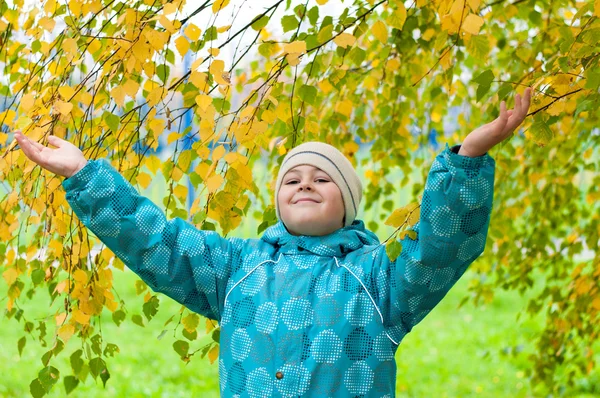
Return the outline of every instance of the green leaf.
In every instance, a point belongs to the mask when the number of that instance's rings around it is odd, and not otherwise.
[[[81,358],[83,351],[80,349],[77,350],[71,354],[70,359],[70,364],[73,371],[77,376],[80,372],[84,363],[84,362]]]
[[[391,262],[395,261],[400,254],[402,249],[402,244],[394,239],[391,239],[386,245],[386,252]]]
[[[316,26],[319,16],[319,7],[317,6],[313,6],[308,12],[308,18],[311,25]]]
[[[478,75],[475,79],[474,77],[473,82],[486,86],[490,86],[492,82],[494,79],[494,75],[492,71],[491,70],[487,70]]]
[[[116,132],[114,133],[118,132],[118,128],[120,123],[120,117],[111,113],[107,111],[106,110],[103,114],[103,119],[111,131]]]
[[[168,79],[170,71],[170,67],[165,64],[161,64],[156,67],[156,73],[163,83],[166,83]]]
[[[103,359],[99,357],[97,357],[90,360],[89,364],[90,372],[95,379],[105,368],[106,370],[106,365]]]
[[[50,350],[43,354],[43,355],[41,359],[43,365],[46,366],[47,366],[49,362],[52,357],[53,353],[52,350]]]
[[[285,33],[286,32],[297,29],[299,25],[299,22],[295,15],[288,15],[284,16],[281,20],[281,24]]]
[[[217,39],[218,33],[217,29],[214,25],[210,27],[205,31],[203,38],[204,41],[212,41]]]
[[[349,54],[349,56],[352,60],[357,66],[360,66],[365,59],[366,57],[366,51],[359,47],[353,47]]]
[[[211,336],[213,341],[217,343],[220,343],[220,329],[218,328],[213,331]]]
[[[513,90],[513,89],[511,85],[507,83],[505,83],[501,85],[498,91],[498,98],[500,101],[505,100],[509,93],[510,94]]]
[[[125,320],[126,316],[125,312],[121,310],[116,310],[118,311],[113,312],[112,317],[114,323],[118,326]]]
[[[104,360],[99,357],[91,359],[89,363],[90,372],[95,379],[98,375],[103,382],[104,388],[106,385],[106,383],[110,377],[110,373],[109,373]]]
[[[45,273],[44,270],[37,268],[39,269],[36,269],[32,272],[31,277],[33,284],[37,286],[38,285],[43,281],[45,277]]]
[[[173,343],[173,347],[175,351],[175,352],[179,354],[181,358],[183,358],[187,356],[189,349],[189,343],[183,340],[177,340],[177,341]]]
[[[33,398],[39,398],[43,397],[46,393],[46,392],[39,379],[37,378],[30,383],[30,392]]]
[[[69,394],[76,388],[79,383],[79,381],[75,376],[69,375],[70,376],[66,376],[63,380],[64,385],[66,394],[68,395]]]
[[[48,393],[60,377],[60,374],[59,370],[52,366],[48,366],[39,371],[38,377],[42,385]]]
[[[19,356],[22,356],[22,352],[26,344],[26,337],[24,336],[20,338],[18,342],[18,348]]]
[[[485,60],[491,50],[489,41],[485,35],[472,35],[467,44],[467,49],[470,54],[475,58],[479,60]]]
[[[143,318],[138,314],[133,314],[131,320],[132,318],[133,323],[139,326],[144,327],[145,327],[144,323],[143,322]]]
[[[479,85],[476,92],[477,96],[477,102],[479,102],[485,95],[490,89],[490,86],[488,85]]]
[[[254,21],[251,26],[254,30],[258,31],[265,27],[267,24],[270,18],[268,16],[264,15]]]
[[[146,283],[144,281],[137,279],[134,284],[135,286],[136,293],[137,295],[141,295],[148,287]]]
[[[200,320],[199,314],[191,313],[182,319],[182,323],[186,330],[188,330],[190,333],[194,331],[198,327]]]
[[[198,336],[197,330],[192,331],[194,332],[189,332],[188,330],[184,328],[182,331],[182,335],[187,339],[191,341],[196,340]]]
[[[143,310],[144,314],[148,320],[149,321],[157,314],[160,302],[156,296],[152,296],[147,302],[143,304]]]
[[[317,93],[317,91],[316,87],[308,85],[302,85],[298,91],[299,97],[304,101],[308,103],[308,104],[315,105]]]
[[[536,144],[540,146],[544,146],[552,140],[553,135],[552,131],[549,127],[544,120],[539,120],[531,124],[529,131],[529,136]]]

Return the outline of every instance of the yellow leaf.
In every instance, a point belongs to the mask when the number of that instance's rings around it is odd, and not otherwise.
[[[125,96],[125,92],[122,86],[115,86],[110,92],[111,96],[115,102],[119,107],[123,107],[124,103]]]
[[[46,30],[50,32],[54,29],[55,23],[54,19],[53,19],[46,17],[42,17],[38,22],[38,24]]]
[[[340,101],[336,104],[335,111],[349,118],[351,114],[353,109],[352,102],[349,100],[343,100],[345,101]]]
[[[197,87],[200,91],[205,92],[207,88],[207,77],[205,73],[196,71],[194,71],[190,74],[189,81],[196,87]]]
[[[123,84],[122,88],[129,97],[134,98],[139,90],[140,85],[136,81],[129,79]]]
[[[600,18],[600,0],[595,0],[594,5],[594,12],[595,16]]]
[[[167,138],[167,145],[169,145],[173,142],[179,139],[179,134],[176,132],[171,132]]]
[[[478,34],[484,22],[483,18],[475,14],[469,14],[465,19],[465,20],[462,27],[464,31],[465,31],[474,35]]]
[[[16,280],[18,276],[18,274],[17,270],[13,268],[10,268],[3,272],[3,277],[6,281],[9,286],[13,284]]]
[[[174,193],[176,198],[180,199],[181,201],[185,203],[188,193],[188,189],[185,185],[178,184],[174,189]]]
[[[189,42],[184,36],[179,36],[175,41],[175,45],[179,53],[182,57],[187,53],[190,47],[190,43]]]
[[[329,1],[327,0],[316,0],[317,4],[319,5],[323,5],[327,3]]]
[[[295,54],[287,54],[286,56],[286,60],[290,66],[295,66],[299,64],[300,62],[300,54],[299,54],[293,53]]]
[[[334,87],[327,79],[325,80],[319,81],[318,84],[319,88],[326,94],[330,92],[330,91],[334,89]]]
[[[306,46],[306,42],[302,41],[293,41],[295,42],[288,43],[284,45],[284,53],[293,54],[303,54],[305,53],[307,48]]]
[[[210,350],[208,353],[208,356],[211,364],[212,364],[218,359],[219,353],[219,345],[217,345],[215,344]]]
[[[60,339],[66,344],[72,336],[74,334],[75,330],[74,326],[70,324],[64,324],[58,329],[57,334]]]
[[[275,121],[276,117],[275,113],[273,111],[266,109],[268,110],[264,110],[261,115],[261,120],[265,121],[268,123],[272,123]]]
[[[202,111],[206,111],[208,107],[212,104],[212,97],[206,94],[203,94],[196,96],[195,101],[198,106]]]
[[[68,102],[64,102],[59,100],[54,103],[54,106],[57,111],[63,115],[67,115],[71,112],[73,108],[73,104],[72,104]]]
[[[177,10],[177,4],[173,3],[165,3],[163,9],[163,14],[165,15],[169,15],[175,13]]]
[[[212,74],[215,80],[218,84],[227,84],[230,82],[228,82],[224,79],[225,71],[224,73],[224,68],[225,66],[224,61],[220,60],[214,60],[211,64],[209,68],[210,73]]]
[[[349,46],[352,46],[356,41],[356,37],[348,33],[341,33],[341,34],[335,37],[333,41],[339,46],[343,48],[345,48]]]
[[[397,228],[403,225],[406,221],[406,219],[408,215],[408,210],[406,207],[402,207],[393,211],[391,215],[389,216],[385,222],[385,224],[391,226],[395,228]]]
[[[72,315],[73,319],[80,324],[85,325],[89,324],[89,322],[90,316],[84,313],[80,310],[79,309],[75,309],[74,311],[73,309]]]
[[[148,128],[154,132],[156,136],[162,134],[163,131],[165,126],[165,121],[162,119],[155,118],[148,122]]]
[[[408,220],[408,222],[409,226],[413,226],[419,221],[420,217],[420,206],[418,203],[414,203],[407,206],[408,210],[410,213]]]
[[[12,126],[16,113],[14,110],[8,109],[0,113],[0,123],[3,123],[9,125],[7,126]]]
[[[191,23],[189,24],[188,24],[184,30],[184,33],[189,39],[193,41],[197,41],[199,38],[202,30],[195,25]]]
[[[386,22],[391,26],[395,28],[400,30],[402,29],[407,17],[407,12],[403,2],[397,2],[397,8],[391,13]]]
[[[149,174],[145,173],[139,173],[136,179],[139,185],[140,184],[141,185],[143,189],[147,189],[150,184],[152,180],[152,178]]]
[[[61,325],[64,323],[67,316],[67,313],[60,313],[55,316],[56,326]]]
[[[228,31],[231,27],[231,25],[227,25],[225,26],[224,26],[217,28],[217,32],[220,33],[222,33]]]
[[[175,33],[176,31],[176,29],[171,21],[164,15],[160,15],[159,20],[160,24],[170,33]]]
[[[373,35],[382,43],[386,43],[388,38],[388,34],[386,25],[381,21],[379,20],[377,21],[376,21],[372,28]]]
[[[475,13],[478,11],[480,3],[480,0],[467,0],[468,3],[471,8],[471,10]]]
[[[230,0],[217,0],[213,3],[212,8],[213,13],[215,13],[226,7],[229,4]]]
[[[592,307],[595,309],[600,311],[600,297],[596,297],[593,301],[592,303]]]
[[[222,176],[219,174],[213,174],[212,176],[207,179],[205,183],[210,193],[214,192],[220,187],[224,180]]]
[[[85,271],[81,270],[82,269],[77,269],[73,274],[73,279],[77,282],[83,285],[84,285],[87,283],[88,277]]]
[[[214,57],[218,56],[220,52],[219,48],[210,47],[208,51],[210,55]]]
[[[78,49],[77,42],[75,39],[71,38],[67,38],[63,40],[62,47],[65,52],[69,54],[75,55],[78,53]]]
[[[34,98],[33,94],[28,93],[28,94],[23,95],[20,105],[22,109],[26,112],[30,110],[33,107],[34,103]]]
[[[223,145],[220,145],[214,149],[212,154],[212,158],[213,162],[215,162],[221,159],[225,153],[225,149]]]
[[[75,92],[74,91],[70,86],[62,86],[58,88],[59,95],[60,94],[66,101],[70,100],[73,96]]]

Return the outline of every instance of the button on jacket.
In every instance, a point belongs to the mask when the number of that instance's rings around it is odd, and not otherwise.
[[[396,369],[394,354],[403,337],[435,307],[484,249],[493,197],[494,161],[488,154],[475,158],[460,156],[447,146],[433,161],[421,201],[421,219],[413,229],[419,234],[415,241],[407,237],[402,240],[402,254],[391,262],[377,237],[359,220],[326,236],[292,236],[281,222],[267,229],[260,239],[223,238],[213,231],[202,231],[181,219],[167,220],[162,210],[141,195],[105,160],[92,160],[75,175],[63,182],[68,201],[81,221],[154,290],[165,294],[205,317],[218,321],[221,327],[221,344],[219,366],[221,396],[268,397],[274,396],[343,397],[360,395],[367,397],[394,396]]]

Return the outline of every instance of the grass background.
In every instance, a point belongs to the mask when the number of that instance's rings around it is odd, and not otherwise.
[[[535,333],[542,327],[543,315],[533,319],[523,316],[517,321],[517,314],[524,309],[527,300],[518,293],[499,291],[491,304],[477,307],[469,303],[458,309],[458,304],[467,292],[469,273],[457,283],[446,297],[402,342],[396,356],[398,367],[396,389],[399,397],[533,397],[546,395],[532,389],[525,375],[528,366],[527,355],[534,350]],[[131,322],[130,317],[118,327],[113,323],[108,310],[101,316],[101,328],[104,340],[119,345],[120,353],[107,361],[111,377],[104,388],[99,379],[95,381],[91,376],[70,395],[74,397],[218,397],[218,366],[196,356],[187,364],[180,360],[171,345],[175,340],[171,331],[159,340],[165,322],[170,316],[179,312],[180,305],[165,297],[161,297],[159,314],[143,328]],[[42,347],[30,338],[20,358],[16,343],[23,334],[23,322],[1,318],[0,326],[0,397],[24,397],[28,395],[29,384],[43,366],[40,358],[48,348]],[[137,278],[131,271],[115,271],[116,289],[128,305],[130,314],[141,314],[143,295],[136,295],[134,284]],[[23,308],[29,320],[44,317],[49,313],[47,294],[39,290],[32,301],[25,302]],[[597,371],[585,382],[565,394],[579,398],[600,396],[600,375]],[[80,340],[73,338],[66,346],[60,358],[51,360],[51,365],[59,369],[62,377],[71,374],[68,355],[79,348]],[[59,397],[66,395],[62,381],[53,387],[49,396]],[[5,287],[1,286],[0,295],[5,296]],[[592,393],[595,380],[596,394]],[[52,337],[53,329],[47,332]]]
[[[550,397],[542,391],[533,389],[525,375],[531,364],[526,357],[535,350],[535,335],[543,328],[544,314],[532,319],[524,313],[517,321],[517,315],[524,311],[528,299],[515,292],[497,291],[493,303],[476,307],[469,302],[459,309],[458,304],[468,293],[467,286],[472,275],[468,271],[447,296],[402,342],[396,356],[398,368],[396,390],[399,397]],[[131,322],[131,314],[142,314],[143,294],[137,296],[134,285],[137,278],[132,272],[115,270],[115,288],[129,310],[128,319],[118,327],[113,323],[110,312],[104,311],[99,323],[105,343],[116,343],[121,351],[107,361],[111,377],[104,388],[101,381],[90,376],[71,393],[71,397],[218,397],[218,366],[196,356],[188,363],[183,363],[171,346],[177,338],[173,338],[173,323],[168,325],[169,332],[158,340],[166,321],[180,310],[180,305],[161,295],[159,313],[143,328]],[[41,357],[48,349],[29,337],[21,357],[18,352],[17,341],[24,335],[22,322],[0,316],[0,397],[25,397],[29,395],[29,384],[43,367]],[[52,314],[61,303],[50,305],[47,293],[39,288],[31,301],[21,299],[20,304],[28,320],[39,321]],[[600,369],[571,388],[564,391],[564,396],[581,398],[600,397]],[[363,211],[364,201],[358,216],[367,223],[372,220],[382,225],[377,234],[383,241],[392,230],[381,222],[389,212],[382,209],[382,203],[377,203],[367,212]],[[58,358],[49,364],[59,369],[62,377],[71,374],[69,359],[71,353],[81,347],[81,340],[73,338]],[[160,205],[165,186],[163,178],[155,178],[153,184],[144,193]],[[257,222],[248,217],[240,228],[229,235],[243,237],[256,236]],[[258,162],[254,169],[258,187],[266,187],[272,177],[272,172]],[[407,187],[393,195],[398,207],[413,200]],[[62,380],[49,392],[51,397],[66,396]],[[0,280],[0,307],[6,307],[6,284]],[[399,170],[389,170],[388,180],[397,182],[402,177]],[[420,167],[414,170],[413,180],[421,180],[423,173]],[[50,345],[55,331],[49,326],[46,339]],[[362,179],[369,164],[356,167]],[[190,352],[202,345],[196,341],[191,344]]]

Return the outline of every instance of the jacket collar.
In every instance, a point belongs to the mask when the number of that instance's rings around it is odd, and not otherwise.
[[[356,220],[349,226],[341,228],[328,235],[322,236],[295,236],[289,233],[283,223],[279,219],[278,223],[270,227],[266,230],[260,239],[276,247],[282,253],[294,254],[309,253],[322,256],[335,257],[341,257],[366,245],[375,245],[379,244],[379,239],[374,233],[366,229],[362,220]]]

